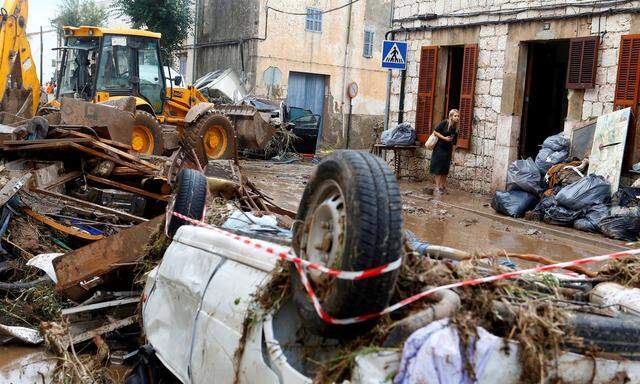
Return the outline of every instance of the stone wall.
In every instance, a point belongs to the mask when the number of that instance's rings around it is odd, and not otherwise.
[[[592,89],[569,92],[570,109],[565,127],[567,133],[578,120],[593,118],[612,111],[617,71],[620,37],[626,34],[637,33],[640,28],[640,18],[634,14],[621,12],[623,8],[614,9],[613,14],[587,18],[579,13],[588,10],[562,6],[565,2],[544,1],[548,9],[535,10],[540,1],[417,1],[396,0],[395,26],[408,28],[406,32],[396,33],[396,39],[409,41],[408,63],[404,110],[404,120],[415,123],[420,47],[430,45],[440,46],[433,126],[444,117],[444,92],[446,60],[446,45],[478,44],[480,50],[477,73],[473,129],[470,151],[460,151],[456,156],[459,165],[453,166],[450,174],[451,184],[473,192],[488,193],[504,187],[508,164],[517,159],[527,62],[527,41],[563,39],[601,34],[602,38],[595,85]],[[403,175],[419,180],[428,178],[430,151],[421,149],[403,159]],[[501,17],[484,11],[518,7],[526,4],[532,10],[513,14],[523,22],[508,22],[489,25],[488,21],[499,21]],[[393,79],[391,103],[391,126],[398,121],[399,112],[400,76],[396,72]],[[414,16],[424,15],[436,12],[440,17],[426,21]],[[551,16],[575,14],[574,19],[556,20]],[[470,15],[466,17],[451,17],[450,13],[462,10]],[[621,7],[640,6],[640,2],[631,2]],[[448,28],[439,28],[448,24]]]

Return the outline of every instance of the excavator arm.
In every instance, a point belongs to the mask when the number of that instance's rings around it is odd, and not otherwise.
[[[3,6],[0,10],[0,110],[25,118],[29,118],[35,115],[38,109],[41,94],[41,90],[39,81],[27,36],[26,30],[28,13],[28,0],[5,0]]]

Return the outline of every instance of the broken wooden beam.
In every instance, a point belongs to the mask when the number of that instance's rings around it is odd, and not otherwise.
[[[170,195],[162,195],[154,193],[129,185],[104,178],[92,175],[88,175],[85,177],[89,180],[109,186],[117,188],[143,196],[148,197],[160,201],[167,201],[170,199]]]
[[[115,215],[121,219],[138,223],[145,222],[149,220],[128,213],[96,204],[83,200],[69,196],[64,195],[51,191],[43,189],[35,189],[34,191],[38,193],[46,195],[61,200],[80,205],[99,211]]]
[[[55,290],[59,292],[63,291],[68,296],[77,301],[90,293],[85,289],[80,287],[81,282],[102,277],[118,269],[117,265],[134,262],[138,262],[146,255],[146,246],[152,234],[160,230],[165,217],[161,215],[147,222],[122,231],[105,239],[95,242],[64,255],[54,260],[54,267],[58,280]]]
[[[73,143],[69,143],[70,146],[74,148],[92,155],[98,157],[115,162],[115,163],[139,170],[141,172],[148,175],[155,175],[155,172],[147,167],[142,166],[128,162],[119,158],[106,154],[79,144]]]
[[[83,172],[79,171],[73,171],[71,172],[66,174],[59,177],[55,180],[43,187],[43,189],[45,189],[49,190],[81,176]]]
[[[62,138],[60,139],[47,139],[25,140],[5,140],[2,145],[19,146],[24,146],[28,145],[41,144],[63,142],[88,143],[95,140],[91,138]]]

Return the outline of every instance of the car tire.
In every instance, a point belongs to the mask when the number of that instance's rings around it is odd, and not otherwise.
[[[148,112],[142,110],[138,110],[135,112],[132,136],[132,143],[131,143],[133,150],[146,155],[162,155],[164,151],[164,145],[162,133],[162,128],[155,116]],[[142,140],[138,144],[136,140]]]
[[[337,222],[344,222],[337,237],[330,234],[330,246],[323,250],[338,257],[329,257],[325,265],[347,271],[371,269],[396,260],[402,255],[402,209],[400,191],[395,176],[381,159],[368,153],[352,151],[340,151],[332,154],[319,164],[305,190],[298,209],[297,218],[301,224],[294,227],[294,247],[301,258],[321,263],[316,254],[318,228],[327,228],[335,234],[335,226],[328,221],[320,222],[333,204],[342,205],[342,213]],[[308,272],[309,279],[320,299],[325,312],[335,318],[346,318],[380,311],[388,305],[398,274],[398,270],[375,277],[354,281],[323,277]],[[315,334],[336,338],[348,338],[363,333],[376,324],[372,321],[347,326],[327,324],[318,316],[295,268],[291,267],[293,298],[305,327]],[[330,193],[327,198],[323,197],[327,188],[336,188],[343,196],[337,199]],[[325,287],[318,291],[319,286]]]
[[[195,170],[186,168],[181,171],[178,176],[176,186],[176,191],[168,207],[168,212],[175,212],[195,220],[202,220],[206,203],[207,191],[207,179],[203,174]],[[183,219],[171,215],[168,219],[167,228],[167,232],[170,237],[174,236],[179,227],[190,224]]]

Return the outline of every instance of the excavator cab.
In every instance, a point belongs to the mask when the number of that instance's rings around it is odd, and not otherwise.
[[[203,151],[208,159],[231,158],[235,152],[234,128],[230,120],[212,104],[194,87],[179,88],[176,79],[166,79],[160,55],[160,34],[143,30],[115,29],[82,26],[64,28],[65,36],[61,66],[59,70],[56,98],[67,97],[81,98],[88,101],[98,103],[129,96],[136,97],[136,112],[131,141],[132,150],[147,154],[164,154],[163,130],[160,123],[176,127],[182,137],[190,137],[190,141],[198,142],[202,138]]]
[[[136,151],[148,154],[161,154],[163,150],[162,141],[162,130],[156,117],[162,116],[166,93],[164,73],[161,65],[159,43],[161,34],[134,30],[112,30],[93,27],[65,28],[65,45],[59,49],[63,51],[56,96],[59,101],[61,97],[81,98],[93,102],[101,102],[124,96],[136,96],[137,113],[131,141],[132,148]]]

